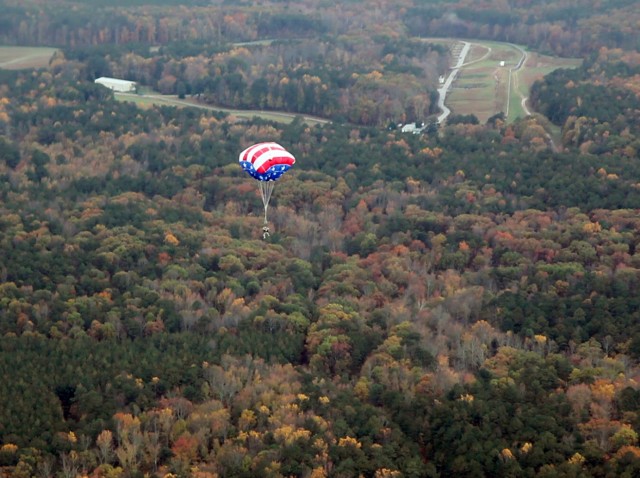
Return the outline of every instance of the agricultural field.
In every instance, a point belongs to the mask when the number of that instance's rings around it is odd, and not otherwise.
[[[0,68],[5,69],[15,70],[33,68],[43,68],[47,67],[52,56],[57,51],[55,48],[41,47],[26,47],[4,46],[0,46]]]

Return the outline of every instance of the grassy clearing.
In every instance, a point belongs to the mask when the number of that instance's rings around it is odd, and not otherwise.
[[[582,60],[578,59],[574,59],[556,58],[529,52],[527,61],[524,68],[517,72],[518,81],[518,85],[522,93],[528,94],[531,85],[537,80],[541,79],[546,75],[559,68],[575,68],[581,65]]]
[[[467,63],[481,61],[488,56],[490,52],[490,48],[486,46],[477,44],[472,44],[472,45],[466,59]]]
[[[451,109],[453,114],[473,114],[483,123],[492,116],[501,112],[507,113],[507,121],[511,122],[528,114],[522,104],[523,98],[527,98],[532,84],[554,70],[560,68],[574,68],[580,65],[581,60],[551,57],[527,51],[527,59],[520,69],[516,70],[523,54],[522,50],[511,44],[488,41],[470,41],[472,45],[470,51],[446,100],[447,106]],[[452,41],[434,40],[443,43],[452,44]]]
[[[462,68],[459,78],[450,94],[447,103],[455,114],[474,114],[483,123],[492,116],[502,111],[505,112],[512,107],[513,103],[518,103],[519,99],[509,98],[510,82],[510,69],[516,67],[521,57],[521,53],[510,45],[496,42],[487,42],[478,46],[474,45],[473,49],[486,52],[476,60],[472,56]]]
[[[511,108],[509,111],[508,120],[512,121],[519,117],[526,116],[526,111],[520,106],[522,98],[528,98],[530,89],[534,82],[541,79],[546,75],[559,68],[577,68],[583,60],[552,57],[531,52],[527,52],[528,54],[527,61],[521,69],[512,73]]]
[[[182,100],[173,95],[162,95],[145,90],[144,95],[116,93],[115,98],[120,101],[125,101],[132,102],[140,107],[145,108],[160,104],[179,107],[193,107],[206,110],[224,112],[238,119],[250,120],[255,117],[259,117],[265,120],[288,124],[292,122],[296,117],[301,116],[306,123],[312,126],[318,124],[325,124],[329,121],[319,118],[315,118],[307,116],[281,112],[275,112],[256,110],[242,110],[206,105],[199,103],[194,100],[186,99]]]
[[[272,44],[275,40],[271,39],[266,39],[262,40],[257,40],[253,41],[241,42],[234,43],[234,46],[238,47],[245,46],[267,46]]]
[[[57,50],[55,48],[41,47],[27,47],[5,46],[0,46],[0,68],[14,70],[34,68],[44,68],[48,67],[50,59]]]
[[[488,65],[485,60],[461,70],[455,83],[447,98],[446,103],[451,110],[453,114],[474,114],[481,122],[485,122],[490,117],[505,107],[502,94],[506,87],[507,76],[492,64]]]
[[[139,95],[127,94],[115,93],[115,98],[120,101],[129,102],[133,103],[137,106],[141,108],[149,108],[157,104],[167,104],[167,102],[162,102],[158,100],[153,98],[149,98]]]

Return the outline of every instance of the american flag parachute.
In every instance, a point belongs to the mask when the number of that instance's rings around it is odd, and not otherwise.
[[[267,211],[269,202],[275,183],[295,162],[295,157],[279,144],[272,142],[263,142],[252,145],[240,153],[239,157],[239,161],[242,168],[255,179],[257,180],[263,201],[264,207],[264,222],[267,223]]]

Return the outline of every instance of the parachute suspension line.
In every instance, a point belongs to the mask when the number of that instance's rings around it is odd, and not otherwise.
[[[269,202],[275,185],[275,181],[260,181],[259,186],[263,202],[264,208],[264,224],[266,225],[268,221],[267,218],[267,214]]]

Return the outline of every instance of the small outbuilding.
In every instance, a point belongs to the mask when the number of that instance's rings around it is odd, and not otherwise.
[[[97,79],[96,78],[95,83],[100,84],[114,91],[119,92],[134,92],[136,89],[136,82],[113,78],[105,77],[101,77]]]

